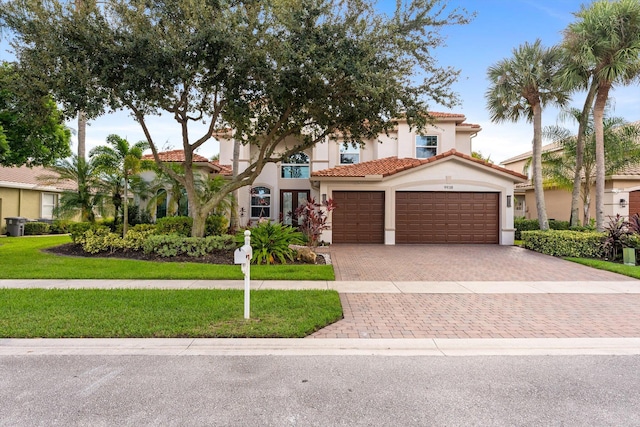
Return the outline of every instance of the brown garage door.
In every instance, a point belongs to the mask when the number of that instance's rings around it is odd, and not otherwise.
[[[332,197],[337,207],[332,213],[332,233],[333,243],[384,243],[384,192],[376,192],[334,191]]]
[[[458,243],[495,244],[499,243],[498,225],[499,221],[499,193],[451,192],[396,192],[396,243]]]
[[[640,213],[640,191],[633,191],[629,193],[629,217],[630,217],[637,213]]]

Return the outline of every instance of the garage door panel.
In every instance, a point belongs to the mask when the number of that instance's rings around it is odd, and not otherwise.
[[[499,243],[498,230],[499,213],[498,208],[498,193],[444,192],[396,192],[396,243],[495,243]]]
[[[332,234],[334,243],[384,243],[384,192],[335,191],[334,190],[332,197],[337,207],[332,213]]]

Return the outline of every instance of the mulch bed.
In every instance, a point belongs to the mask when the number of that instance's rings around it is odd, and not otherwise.
[[[188,262],[214,264],[229,265],[234,264],[233,250],[226,251],[222,250],[213,252],[202,257],[177,256],[168,258],[159,256],[155,254],[146,254],[141,251],[119,251],[112,253],[105,253],[91,254],[84,252],[79,244],[70,243],[46,249],[45,252],[52,253],[57,255],[78,257],[97,258],[114,258],[162,262]],[[324,257],[319,253],[316,264],[326,264]],[[294,260],[286,264],[305,264],[305,263]]]

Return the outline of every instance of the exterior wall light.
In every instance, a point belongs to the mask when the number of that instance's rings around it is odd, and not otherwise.
[[[511,195],[507,195],[507,206],[508,208],[512,207],[512,197]]]
[[[620,199],[619,204],[620,202],[620,206],[624,208],[625,207],[627,206],[627,200],[625,199]]]

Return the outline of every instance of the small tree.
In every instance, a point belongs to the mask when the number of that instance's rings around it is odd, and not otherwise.
[[[318,246],[321,233],[329,228],[327,222],[328,216],[327,214],[336,208],[333,199],[329,199],[323,204],[317,203],[313,197],[309,197],[306,202],[298,207],[295,212],[295,215],[298,219],[299,228],[307,240],[307,245],[314,248]]]

